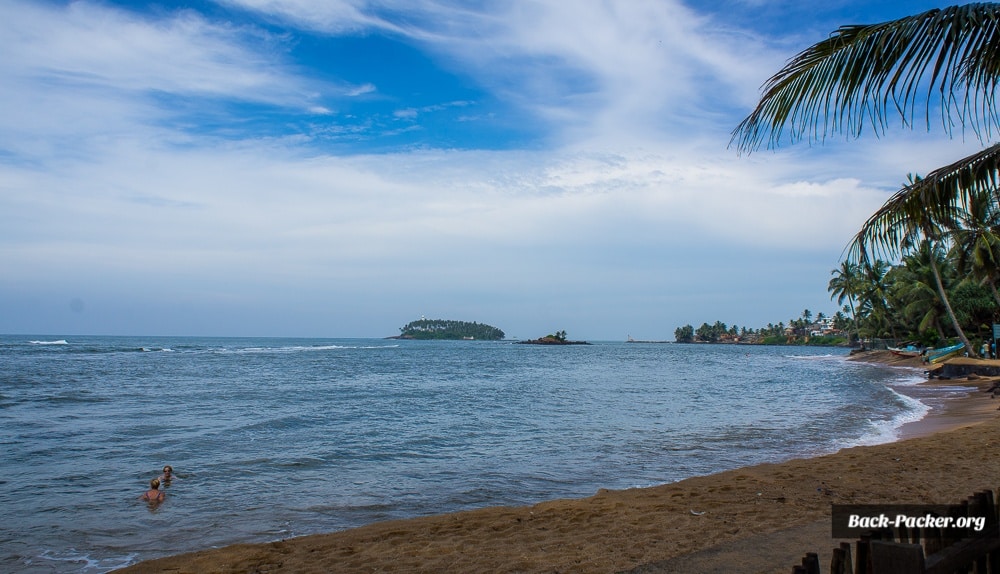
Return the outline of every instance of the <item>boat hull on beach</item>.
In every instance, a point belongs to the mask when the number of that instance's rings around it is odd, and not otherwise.
[[[964,344],[959,344],[938,349],[928,350],[926,356],[926,362],[933,364],[941,362],[958,354],[964,350]]]

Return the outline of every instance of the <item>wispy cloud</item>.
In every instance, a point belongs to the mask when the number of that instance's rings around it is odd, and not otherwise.
[[[180,12],[158,20],[148,20],[126,12],[87,2],[76,2],[63,6],[15,1],[4,10],[2,45],[5,55],[3,67],[5,73],[27,80],[56,82],[75,87],[138,92],[157,91],[183,95],[231,98],[282,105],[298,105],[307,101],[316,88],[301,77],[290,74],[277,46],[283,41],[258,30],[211,23],[192,12]]]
[[[664,132],[671,122],[708,129],[729,120],[719,109],[752,103],[765,70],[773,69],[783,58],[746,34],[735,34],[733,29],[692,11],[679,1],[642,1],[622,3],[587,1],[568,3],[555,0],[528,3],[514,2],[490,9],[461,8],[447,2],[339,2],[320,8],[309,2],[234,0],[228,3],[277,16],[307,29],[337,34],[364,29],[383,29],[424,47],[502,97],[567,130],[567,139],[607,137],[609,133]],[[407,24],[387,24],[386,14]]]

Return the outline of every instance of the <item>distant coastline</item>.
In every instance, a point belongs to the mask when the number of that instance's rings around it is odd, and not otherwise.
[[[630,336],[627,336],[626,343],[652,344],[670,344],[674,343],[673,341],[661,340],[638,340],[634,339]]]

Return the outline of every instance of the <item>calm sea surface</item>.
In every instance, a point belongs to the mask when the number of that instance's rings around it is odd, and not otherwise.
[[[368,339],[280,339],[0,336],[0,572],[101,572],[149,558],[238,542],[258,542],[348,528],[376,521],[499,505],[524,505],[548,499],[591,496],[600,488],[620,489],[648,486],[752,464],[830,452],[845,446],[888,441],[901,423],[920,418],[939,396],[918,395],[919,373],[843,361],[847,351],[826,349],[609,343],[559,348],[491,342],[429,342]],[[167,489],[167,501],[155,512],[137,499],[166,463],[180,476]]]

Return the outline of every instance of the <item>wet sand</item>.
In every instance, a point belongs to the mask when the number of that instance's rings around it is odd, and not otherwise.
[[[969,396],[947,401],[947,407],[901,429],[905,440],[883,445],[848,448],[830,455],[748,467],[650,488],[600,492],[589,498],[551,501],[519,508],[497,507],[429,517],[378,523],[355,529],[261,544],[237,545],[143,562],[120,572],[296,572],[401,572],[606,573],[627,571],[650,574],[664,572],[789,572],[805,552],[820,552],[824,570],[829,563],[829,552],[838,542],[830,537],[830,504],[954,503],[980,490],[1000,487],[1000,457],[993,455],[1000,442],[999,400],[975,390]],[[956,384],[988,388],[992,378],[972,381],[933,381],[925,384]],[[862,358],[910,367],[879,354]]]

